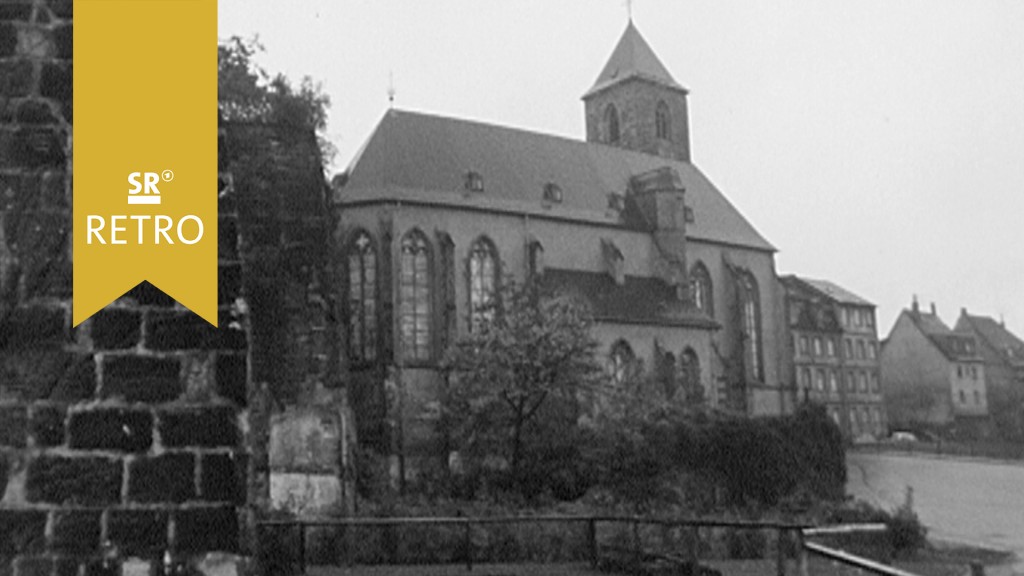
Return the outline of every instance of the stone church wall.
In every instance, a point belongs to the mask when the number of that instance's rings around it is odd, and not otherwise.
[[[269,506],[267,437],[270,413],[299,402],[305,389],[339,384],[331,376],[332,303],[322,288],[330,279],[326,267],[325,185],[312,132],[265,126],[228,126],[222,131],[219,238],[219,329],[214,328],[145,282],[78,327],[71,328],[72,0],[30,0],[0,5],[0,576],[71,574],[145,574],[166,560],[221,574],[247,571],[254,548],[254,516]]]

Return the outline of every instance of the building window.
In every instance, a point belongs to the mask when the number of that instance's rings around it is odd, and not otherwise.
[[[563,199],[562,189],[556,184],[550,181],[549,183],[545,184],[543,192],[543,200],[552,203],[561,203]]]
[[[696,397],[701,388],[700,375],[700,364],[699,359],[696,353],[693,349],[688,347],[682,353],[680,357],[680,372],[683,389],[688,397]]]
[[[857,359],[864,359],[867,355],[864,341],[858,339],[857,344]]]
[[[963,366],[959,364],[957,366],[957,378],[962,379],[964,374],[963,373]]]
[[[361,231],[354,237],[347,250],[348,281],[347,288],[347,319],[349,360],[355,362],[367,362],[375,359],[377,347],[376,304],[376,255],[371,237],[365,232]]]
[[[401,342],[404,358],[410,360],[428,360],[430,356],[431,330],[431,292],[430,248],[427,239],[423,233],[418,230],[412,230],[401,241],[400,282],[400,306],[399,311]]]
[[[631,378],[635,362],[635,356],[629,344],[620,339],[612,348],[609,357],[608,370],[614,384],[622,385],[629,381]]]
[[[658,139],[671,140],[671,120],[668,107],[664,101],[659,101],[656,107],[655,115],[656,135]]]
[[[740,275],[739,282],[739,291],[742,326],[742,333],[744,338],[745,358],[749,378],[760,381],[764,379],[762,367],[759,309],[759,296],[758,287],[751,273],[747,272]]]
[[[978,378],[978,371],[976,366],[971,366],[970,369],[972,379],[977,380]]]
[[[867,355],[869,359],[875,359],[877,355],[876,344],[873,342],[869,342],[867,346]]]
[[[959,393],[959,397],[961,405],[962,404],[966,404],[966,395],[964,390],[960,390]]]
[[[619,124],[619,116],[616,108],[613,104],[609,104],[605,111],[605,121],[607,140],[610,143],[617,143],[620,137]]]
[[[846,358],[851,360],[854,356],[853,351],[853,343],[851,339],[846,339],[845,342]]]
[[[824,370],[820,368],[816,370],[815,387],[817,390],[822,391],[825,389],[825,374]]]
[[[859,391],[862,393],[867,393],[868,391],[867,377],[866,373],[862,372],[858,372],[858,377]]]
[[[830,370],[829,375],[829,385],[830,391],[834,392],[838,392],[839,387],[838,382],[838,376],[836,370]]]
[[[834,340],[830,338],[825,340],[826,346],[826,355],[829,357],[833,357],[836,355],[835,344]]]
[[[853,371],[847,371],[846,377],[847,391],[851,393],[856,391],[856,384]]]
[[[811,376],[809,368],[802,368],[800,373],[801,379],[801,387],[803,390],[807,390],[811,388]]]
[[[484,184],[482,175],[480,173],[473,171],[468,171],[465,176],[464,186],[465,190],[473,192],[484,192]]]
[[[527,278],[532,281],[537,279],[544,273],[544,249],[542,244],[536,239],[531,239],[526,245],[527,253]]]
[[[850,424],[851,432],[853,436],[858,436],[860,433],[860,428],[857,413],[855,408],[851,407],[849,413]]]
[[[821,338],[816,336],[813,341],[814,351],[814,356],[822,356],[822,343]]]
[[[980,391],[974,389],[973,394],[974,398],[974,402],[977,406],[981,404]]]
[[[801,335],[799,339],[799,350],[801,354],[807,356],[809,347],[807,342],[809,342],[807,336]]]
[[[469,303],[470,331],[477,331],[482,324],[493,320],[496,309],[495,297],[497,293],[498,275],[498,261],[495,247],[487,238],[480,238],[471,247],[469,257]]]
[[[697,262],[691,269],[690,276],[691,296],[695,307],[709,316],[713,316],[712,284],[709,272],[702,262]]]
[[[880,392],[878,375],[875,373],[871,373],[870,375],[871,387],[871,392],[876,393]]]
[[[874,326],[873,311],[867,310],[864,312],[865,325],[870,328]]]

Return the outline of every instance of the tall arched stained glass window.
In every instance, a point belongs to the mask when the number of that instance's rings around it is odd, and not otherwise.
[[[481,324],[493,320],[496,309],[496,299],[499,274],[497,252],[492,242],[485,238],[480,238],[472,245],[469,255],[469,308],[470,330],[474,331],[478,330]]]
[[[741,328],[744,340],[744,357],[749,377],[755,380],[763,381],[764,377],[761,352],[762,342],[760,331],[760,301],[757,283],[749,271],[740,275],[738,285],[741,320]]]
[[[691,295],[694,306],[699,310],[710,316],[714,316],[714,311],[712,293],[712,284],[710,275],[703,263],[697,262],[691,270],[690,275]]]
[[[399,306],[399,326],[403,355],[406,360],[428,360],[431,356],[431,338],[432,334],[431,317],[431,300],[432,296],[431,283],[430,246],[424,234],[418,230],[413,230],[404,236],[401,243]]]
[[[376,254],[372,239],[366,231],[361,231],[354,236],[347,250],[348,283],[347,288],[347,310],[348,348],[349,360],[355,362],[366,362],[376,359],[377,341]]]

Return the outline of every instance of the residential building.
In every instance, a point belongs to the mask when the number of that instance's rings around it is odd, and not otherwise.
[[[1024,440],[1024,342],[1006,328],[1005,323],[990,317],[969,314],[966,309],[961,309],[961,313],[955,327],[956,331],[973,334],[976,340],[979,353],[983,359],[989,409],[995,427],[1001,438],[1018,441]]]
[[[623,365],[672,366],[682,386],[699,386],[709,405],[746,415],[779,414],[784,408],[779,343],[785,330],[772,246],[691,161],[686,89],[676,82],[631,22],[593,86],[583,95],[586,141],[430,114],[389,110],[344,174],[335,179],[333,207],[337,215],[335,235],[344,284],[339,287],[345,343],[343,357],[361,440],[400,456],[428,450],[440,380],[437,363],[448,344],[475,326],[502,279],[537,276],[547,285],[583,299],[596,318],[595,335],[616,379]]]
[[[882,378],[886,385],[885,393],[890,422],[895,426],[970,424],[988,416],[988,405],[985,363],[979,352],[975,336],[969,332],[952,330],[938,317],[933,303],[930,313],[920,311],[916,297],[910,310],[902,310],[882,346],[881,355]]]
[[[822,404],[847,438],[854,440],[874,440],[887,435],[887,422],[884,406],[879,366],[877,332],[875,326],[875,305],[832,282],[789,275],[779,279],[785,289],[787,324],[789,331],[788,345],[792,364],[791,383],[797,402],[810,401]]]

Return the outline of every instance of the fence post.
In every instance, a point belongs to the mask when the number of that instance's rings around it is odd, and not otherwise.
[[[786,576],[786,562],[787,532],[785,528],[777,528],[777,546],[776,569],[777,576]]]
[[[472,564],[473,566],[472,554],[471,525],[469,519],[466,519],[464,526],[464,544],[466,556],[466,567],[467,571],[472,571]]]
[[[698,526],[694,524],[690,532],[691,537],[689,542],[688,559],[692,568],[690,573],[697,574],[699,563],[700,531]]]
[[[299,531],[299,556],[300,574],[306,574],[306,535],[305,525],[301,523],[296,524]]]
[[[808,556],[805,544],[805,536],[802,529],[797,529],[797,540],[798,548],[797,552],[798,558],[798,576],[809,576]]]
[[[596,568],[598,565],[598,553],[596,531],[596,520],[593,516],[587,519],[587,538],[589,550],[589,554],[591,567]]]

